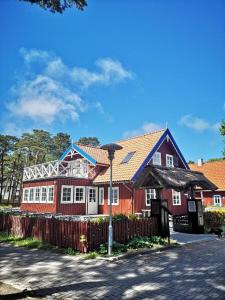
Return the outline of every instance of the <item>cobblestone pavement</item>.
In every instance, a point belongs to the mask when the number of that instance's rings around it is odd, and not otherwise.
[[[10,246],[6,244],[0,244],[0,281],[7,282],[22,287],[26,287],[33,290],[34,295],[38,296],[42,295],[46,299],[166,299],[225,299],[225,239],[217,239],[213,241],[205,241],[186,245],[157,253],[145,254],[112,262],[99,260],[91,260],[87,261],[81,260],[75,257],[66,256],[47,251],[35,250],[28,250],[21,248]]]

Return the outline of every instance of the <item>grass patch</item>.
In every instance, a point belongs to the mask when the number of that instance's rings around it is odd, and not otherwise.
[[[9,235],[5,232],[0,232],[0,242],[7,242],[12,244],[16,246],[22,247],[33,248],[41,249],[45,250],[54,248],[54,247],[48,244],[44,243],[37,239],[29,237],[30,238],[26,238],[18,237],[13,235]]]
[[[96,257],[100,255],[96,252],[90,252],[88,253],[83,255],[83,259],[88,260],[89,259],[93,259],[98,258]]]

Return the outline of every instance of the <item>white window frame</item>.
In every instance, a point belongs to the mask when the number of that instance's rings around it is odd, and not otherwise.
[[[34,203],[35,187],[30,187],[29,190],[29,201],[27,202],[31,203]],[[33,198],[31,201],[31,190],[33,194]]]
[[[174,190],[172,190],[172,198],[173,206],[177,206],[181,205],[181,192],[178,192]]]
[[[161,152],[155,152],[153,155],[152,161],[153,165],[160,165],[161,167]]]
[[[85,203],[85,187],[83,186],[75,186],[74,193],[74,203]],[[82,189],[83,191],[83,197],[82,201],[77,201],[76,198],[76,190],[78,189]]]
[[[217,206],[221,207],[222,205],[222,199],[221,195],[213,195],[213,205],[219,207]],[[219,199],[220,203],[216,203],[216,198]]]
[[[172,167],[173,169],[174,165],[174,156],[169,154],[166,154],[166,166],[168,167]],[[168,159],[171,159],[172,157],[172,164],[168,164]]]
[[[99,190],[99,203],[97,204],[101,205],[104,205],[104,187],[100,187]]]
[[[46,186],[40,186],[41,188],[40,199],[40,203],[47,203],[48,193],[48,187]],[[44,202],[42,199],[43,190],[45,187],[46,191],[46,199]]]
[[[41,187],[39,186],[37,187],[35,187],[34,198],[34,203],[39,203],[41,199]],[[36,192],[39,188],[39,200],[36,200]]]
[[[47,203],[54,203],[54,185],[50,185],[52,186],[48,186],[47,189]],[[49,191],[51,187],[53,190],[53,198],[50,202],[49,197]]]
[[[119,187],[113,187],[112,190],[113,191],[112,194],[113,194],[112,205],[117,206],[119,205],[119,199],[120,201],[119,194]],[[108,187],[108,205],[110,205],[110,187]],[[116,189],[118,197],[116,202],[114,202],[114,192]]]
[[[154,189],[145,189],[145,202],[146,206],[151,206],[151,199],[156,199],[156,190]],[[149,200],[149,204],[148,202]]]
[[[68,185],[62,185],[61,188],[61,204],[69,204],[73,203],[74,186]],[[70,188],[71,190],[71,197],[70,201],[63,201],[63,189],[66,188]]]
[[[24,188],[23,191],[23,203],[29,203],[29,196],[30,192],[29,188]],[[25,200],[25,194],[26,190],[28,192],[27,196],[27,200]]]

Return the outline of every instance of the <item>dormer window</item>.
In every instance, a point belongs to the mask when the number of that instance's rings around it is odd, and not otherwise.
[[[174,159],[173,155],[166,154],[166,166],[169,167],[174,167]]]
[[[153,165],[161,165],[161,153],[159,152],[155,152],[153,156]]]

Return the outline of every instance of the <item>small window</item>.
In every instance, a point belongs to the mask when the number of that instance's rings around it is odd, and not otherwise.
[[[29,189],[25,188],[24,191],[23,196],[23,200],[24,204],[26,202],[28,202],[29,196]]]
[[[181,193],[174,190],[172,190],[173,205],[175,206],[176,205],[181,205]]]
[[[34,202],[34,188],[30,188],[29,201],[30,202]]]
[[[214,195],[213,198],[214,202],[214,206],[222,206],[222,202],[221,195]]]
[[[35,191],[35,195],[34,200],[35,202],[39,202],[40,200],[40,187],[36,187]]]
[[[173,155],[166,154],[166,166],[169,167],[174,167],[174,162]]]
[[[112,190],[112,205],[119,205],[119,187],[113,187]],[[110,205],[110,188],[108,188],[108,205]]]
[[[46,202],[47,200],[47,187],[41,187],[41,202]]]
[[[99,205],[104,205],[104,187],[100,187],[102,188],[99,188]]]
[[[55,187],[51,186],[49,187],[48,188],[48,200],[47,201],[51,203],[53,202],[54,198],[54,188]]]
[[[89,188],[89,197],[88,201],[91,202],[96,202],[97,200],[97,189],[95,188]]]
[[[153,156],[153,164],[156,165],[161,165],[161,153],[159,152],[155,152]]]
[[[72,203],[73,201],[73,187],[71,186],[62,186],[61,193],[61,203]]]
[[[83,187],[75,187],[75,197],[74,202],[84,203],[85,201],[85,188]]]
[[[147,189],[146,188],[145,193],[146,206],[150,206],[151,204],[151,199],[156,199],[156,190],[154,189]]]
[[[122,164],[127,164],[131,159],[135,153],[135,151],[133,152],[129,152],[124,158],[121,163]]]

